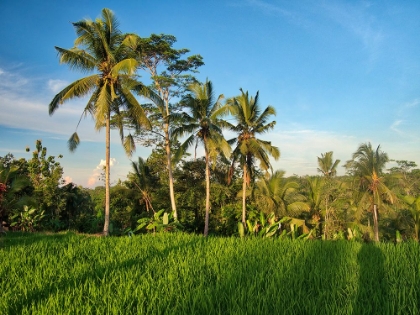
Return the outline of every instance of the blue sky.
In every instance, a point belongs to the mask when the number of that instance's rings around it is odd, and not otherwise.
[[[71,48],[76,37],[71,23],[87,18],[96,19],[104,6],[114,11],[123,32],[133,32],[146,37],[153,33],[172,34],[178,38],[175,48],[189,48],[193,54],[202,54],[205,63],[197,77],[203,81],[208,78],[212,81],[217,94],[223,94],[227,97],[238,95],[240,87],[254,95],[259,90],[261,106],[273,105],[277,112],[275,130],[263,136],[281,149],[280,161],[273,161],[274,169],[284,169],[287,175],[316,174],[317,156],[332,150],[336,159],[341,159],[339,174],[344,174],[343,165],[361,143],[370,141],[375,148],[379,144],[391,159],[420,161],[420,1],[324,1],[320,0],[284,1],[267,0],[157,1],[79,1],[1,0],[0,37],[3,41],[0,50],[0,157],[10,152],[17,157],[31,157],[25,150],[26,145],[33,148],[36,139],[41,139],[51,155],[63,154],[62,165],[67,179],[84,186],[98,186],[100,166],[104,157],[104,132],[96,133],[91,118],[84,119],[78,129],[82,143],[74,154],[67,150],[67,140],[74,131],[84,105],[83,100],[72,101],[59,108],[51,118],[48,114],[48,104],[61,88],[83,75],[59,64],[54,46]],[[130,168],[130,162],[123,152],[118,135],[113,133],[111,180],[124,179]],[[151,150],[138,147],[135,156],[147,157]]]

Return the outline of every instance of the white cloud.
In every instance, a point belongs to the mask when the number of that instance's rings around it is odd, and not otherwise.
[[[317,172],[317,159],[321,154],[329,151],[333,151],[334,159],[341,159],[338,170],[338,174],[344,174],[344,169],[340,168],[347,160],[351,158],[351,154],[356,150],[359,143],[355,137],[319,130],[303,130],[279,130],[273,133],[268,134],[264,139],[271,141],[273,145],[279,147],[281,154],[279,161],[272,160],[273,170],[280,169],[285,170],[287,177],[296,174],[301,176],[308,175],[315,175]]]
[[[57,93],[59,92],[70,83],[66,82],[68,81],[58,80],[57,80],[52,79],[48,80],[48,87],[53,93]]]
[[[70,176],[65,176],[64,179],[65,183],[68,184],[74,181],[73,180]]]
[[[87,182],[87,186],[90,187],[94,187],[100,180],[101,173],[104,172],[105,164],[106,166],[106,161],[103,159],[101,159],[101,160],[94,170],[93,170],[91,175],[88,179]],[[116,159],[114,158],[110,158],[110,166],[111,168],[116,165],[118,164]]]
[[[397,120],[395,121],[394,121],[390,127],[390,129],[400,134],[404,134],[403,133],[399,128],[398,130],[398,126],[400,126],[403,122],[403,120]]]
[[[18,90],[23,86],[27,84],[28,80],[20,75],[18,72],[14,73],[8,72],[2,69],[0,69],[0,93],[3,94],[4,90],[5,89],[10,90],[8,89]]]
[[[98,165],[95,170],[102,170],[106,165],[106,161],[102,159],[101,159],[100,163]],[[115,165],[117,162],[115,158],[110,158],[110,165],[111,167]]]

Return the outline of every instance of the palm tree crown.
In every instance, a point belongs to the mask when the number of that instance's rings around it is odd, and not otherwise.
[[[228,109],[238,124],[231,126],[231,130],[238,133],[238,137],[232,142],[237,143],[233,153],[234,158],[239,158],[242,162],[248,166],[248,170],[251,172],[255,159],[259,160],[261,169],[267,171],[271,166],[268,155],[272,156],[277,160],[280,156],[280,152],[278,148],[271,145],[271,142],[262,140],[255,137],[259,134],[265,133],[274,128],[276,121],[268,122],[270,116],[275,114],[275,109],[269,106],[262,112],[259,105],[259,95],[258,91],[255,97],[250,96],[241,89],[241,95],[231,99],[228,102]],[[247,178],[248,184],[251,178]]]
[[[181,127],[173,129],[172,135],[176,137],[182,136],[186,134],[191,134],[181,146],[180,153],[183,153],[195,140],[202,141],[206,151],[214,158],[221,152],[228,156],[230,155],[230,147],[223,136],[221,128],[230,125],[220,118],[223,113],[220,101],[223,97],[221,94],[215,101],[212,82],[207,80],[204,84],[196,83],[190,85],[188,89],[190,93],[183,98],[182,102],[189,110],[191,114],[185,113],[183,117],[184,123]]]
[[[324,153],[321,154],[321,159],[319,156],[318,158],[318,165],[319,167],[317,168],[318,172],[321,172],[325,177],[329,178],[335,176],[337,173],[337,167],[340,162],[340,160],[335,160],[333,163],[333,153],[334,152],[331,151]]]

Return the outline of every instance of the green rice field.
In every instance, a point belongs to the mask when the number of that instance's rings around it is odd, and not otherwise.
[[[389,243],[371,244],[343,241],[334,242],[251,238],[215,238],[184,234],[163,234],[100,238],[70,233],[58,234],[32,234],[10,233],[0,239],[0,314],[224,314],[420,314],[420,246],[416,243],[402,243],[397,245]]]

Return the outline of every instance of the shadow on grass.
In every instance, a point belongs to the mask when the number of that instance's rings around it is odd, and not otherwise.
[[[374,244],[362,244],[361,248],[358,253],[357,258],[359,266],[359,270],[358,291],[354,306],[354,310],[353,314],[390,314],[390,301],[388,291],[388,285],[384,265],[385,258],[380,248],[379,248]]]
[[[71,238],[76,236],[76,234],[72,232],[52,233],[40,233],[34,232],[36,233],[24,232],[10,232],[10,231],[0,236],[0,248],[6,249],[11,248],[14,246],[31,245],[38,242],[50,241],[59,242],[65,242]]]

